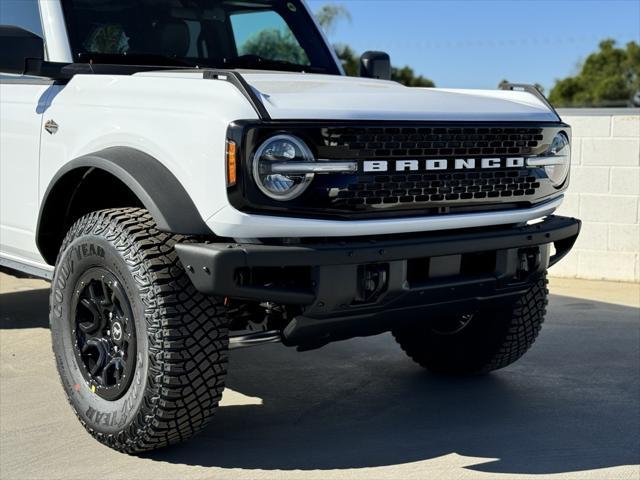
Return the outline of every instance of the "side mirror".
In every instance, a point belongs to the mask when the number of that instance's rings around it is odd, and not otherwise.
[[[44,60],[44,42],[42,38],[24,29],[14,26],[0,25],[0,72],[20,75],[25,73],[27,59],[33,59]]]
[[[361,77],[387,80],[391,80],[391,66],[389,54],[383,52],[367,51],[361,56],[360,75]]]

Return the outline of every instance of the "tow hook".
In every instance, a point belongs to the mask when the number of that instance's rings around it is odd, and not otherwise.
[[[355,300],[356,303],[368,303],[375,302],[386,289],[388,284],[389,264],[367,264],[358,267],[358,295]]]
[[[542,260],[540,249],[536,248],[532,249],[521,250],[520,253],[519,270],[520,276],[525,276],[538,270],[539,270]]]

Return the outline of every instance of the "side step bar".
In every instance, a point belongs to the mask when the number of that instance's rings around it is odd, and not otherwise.
[[[279,343],[282,341],[282,332],[273,330],[275,331],[265,331],[246,334],[244,335],[230,336],[229,341],[229,350],[252,347],[266,344]]]

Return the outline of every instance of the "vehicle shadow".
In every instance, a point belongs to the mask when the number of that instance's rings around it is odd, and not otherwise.
[[[38,289],[0,293],[0,330],[11,329],[49,328],[49,322],[48,315],[49,289],[41,288]]]
[[[303,353],[277,345],[232,352],[227,386],[232,390],[209,428],[189,443],[144,455],[157,461],[178,464],[264,470],[323,470],[388,466],[430,460],[454,453],[469,459],[460,459],[466,468],[484,472],[516,474],[545,474],[573,472],[640,463],[640,317],[638,309],[553,295],[546,324],[535,347],[517,364],[490,376],[453,379],[429,375],[408,360],[389,335],[338,343],[318,351]],[[47,328],[48,289],[0,293],[0,329]]]
[[[454,453],[484,459],[468,459],[465,467],[484,472],[519,474],[547,474],[579,471],[640,463],[640,326],[638,309],[561,297],[552,297],[548,321],[537,344],[518,364],[489,376],[453,379],[430,375],[409,362],[389,335],[334,344],[320,351],[301,354],[277,345],[232,353],[228,387],[247,396],[261,398],[262,404],[222,407],[209,428],[189,443],[150,454],[150,458],[165,462],[229,468],[279,470],[321,470],[388,466],[428,460]]]

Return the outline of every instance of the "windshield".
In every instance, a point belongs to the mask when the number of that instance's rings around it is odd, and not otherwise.
[[[264,0],[249,1],[237,0],[63,0],[63,7],[75,62],[182,66],[191,67],[241,68],[300,71],[335,74],[341,73],[309,14],[300,1]]]

